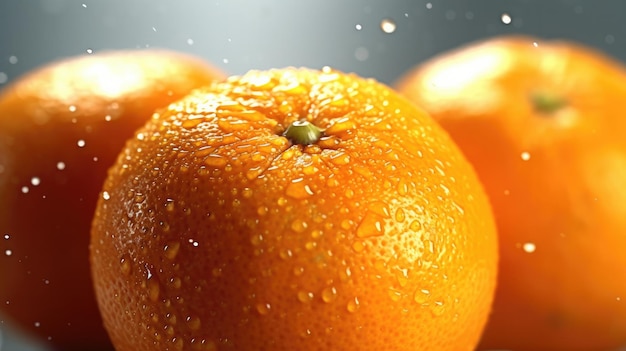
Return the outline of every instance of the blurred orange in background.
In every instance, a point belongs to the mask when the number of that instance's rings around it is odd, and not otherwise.
[[[621,64],[592,49],[567,41],[549,41],[523,36],[505,36],[475,43],[436,57],[407,73],[397,84],[398,90],[427,111],[447,130],[474,166],[489,195],[494,210],[500,237],[500,270],[494,310],[481,343],[481,349],[540,350],[607,350],[626,344],[626,258],[626,186],[626,132],[623,108],[626,97],[626,74]]]
[[[4,89],[0,95],[0,236],[0,308],[3,314],[23,329],[61,350],[93,350],[110,348],[93,295],[88,258],[89,230],[97,197],[108,169],[126,141],[140,125],[148,120],[156,108],[167,106],[193,89],[223,77],[223,73],[195,57],[162,50],[131,51],[115,51],[61,60],[31,72]]]

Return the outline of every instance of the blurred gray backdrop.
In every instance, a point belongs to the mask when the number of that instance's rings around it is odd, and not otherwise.
[[[27,71],[51,61],[74,55],[84,55],[109,49],[136,48],[166,48],[197,54],[233,75],[250,70],[289,66],[305,66],[317,68],[327,65],[390,83],[415,64],[444,51],[468,42],[504,33],[521,33],[547,38],[564,38],[592,46],[626,62],[626,0],[587,1],[577,0],[343,0],[236,0],[225,1],[192,0],[0,0],[0,89]],[[8,325],[0,315],[1,351],[36,350],[13,332],[7,332]]]

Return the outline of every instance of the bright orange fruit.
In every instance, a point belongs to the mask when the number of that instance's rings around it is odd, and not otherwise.
[[[0,310],[22,328],[49,341],[51,345],[64,350],[92,350],[110,345],[99,314],[91,283],[88,256],[89,232],[97,197],[109,167],[135,129],[147,121],[156,108],[163,107],[192,90],[222,76],[216,69],[191,56],[156,50],[152,51],[118,51],[62,60],[36,70],[13,83],[2,91],[0,101]]]
[[[250,72],[197,91],[161,112],[137,132],[110,171],[99,200],[92,229],[91,261],[97,296],[106,327],[118,351],[195,350],[473,350],[487,318],[494,289],[497,261],[497,246],[495,228],[488,201],[472,169],[449,137],[431,118],[384,85],[326,68],[321,71],[292,68]]]
[[[626,272],[626,211],[626,188],[621,184],[626,177],[626,139],[621,107],[626,99],[626,73],[619,63],[592,49],[568,42],[514,36],[496,38],[462,48],[435,58],[410,72],[398,84],[399,90],[428,111],[451,135],[475,167],[491,199],[499,231],[501,264],[494,311],[481,344],[482,349],[541,350],[607,350],[626,344],[626,280],[621,278]]]

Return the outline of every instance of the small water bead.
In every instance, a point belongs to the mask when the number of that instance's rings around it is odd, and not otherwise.
[[[120,260],[120,269],[122,274],[124,275],[128,275],[130,274],[132,269],[130,259],[127,255],[123,255],[121,259]]]
[[[11,256],[13,254],[12,250],[8,249],[6,250],[5,251],[5,255],[7,256]]]
[[[178,254],[180,247],[180,242],[171,242],[164,246],[164,254],[166,258],[170,260],[174,260]]]
[[[356,24],[355,27],[356,30],[359,31],[363,29],[363,26],[360,24]]]
[[[530,160],[531,156],[529,152],[522,152],[520,155],[520,156],[523,161],[527,161]]]
[[[12,64],[17,64],[18,62],[18,58],[15,56],[10,56],[9,59],[9,63]]]
[[[535,252],[536,248],[536,245],[533,243],[529,242],[522,244],[522,248],[525,252],[530,253],[531,253]]]
[[[396,32],[395,31],[397,27],[396,23],[392,20],[388,18],[387,19],[383,19],[381,22],[380,27],[384,33],[390,34],[394,32]]]
[[[423,304],[427,302],[430,295],[430,291],[426,289],[423,289],[415,291],[414,296],[414,300],[416,303]]]
[[[365,246],[362,241],[355,241],[354,243],[353,241],[352,248],[353,250],[358,253],[363,252],[365,248]]]
[[[256,305],[256,309],[258,313],[262,315],[266,315],[270,312],[271,308],[271,305],[268,303],[259,303]]]
[[[63,162],[57,162],[56,168],[59,170],[64,170],[66,168],[66,164]]]
[[[160,292],[160,288],[159,284],[157,280],[154,276],[152,276],[148,279],[147,283],[148,297],[152,302],[157,302],[159,298]]]
[[[309,291],[304,291],[302,290],[297,293],[297,298],[300,302],[305,303],[311,302],[314,298],[314,294],[313,293]]]
[[[443,301],[436,301],[431,308],[431,311],[434,316],[441,316],[445,311],[445,306]]]
[[[384,225],[384,218],[376,213],[368,212],[363,219],[359,225],[356,232],[357,237],[362,238],[370,237],[381,236],[385,234]]]
[[[357,311],[359,309],[360,305],[360,303],[357,297],[354,297],[354,299],[349,300],[346,307],[348,311],[349,312],[353,313]]]
[[[503,13],[501,16],[501,20],[503,24],[508,25],[512,22],[512,19],[510,15],[506,13]]]
[[[285,192],[287,196],[297,199],[304,199],[314,195],[314,193],[308,184],[306,184],[301,178],[291,182],[287,187]]]
[[[30,190],[27,186],[23,186],[21,189],[21,192],[25,194],[29,193],[29,189]]]
[[[399,301],[402,297],[402,293],[394,288],[389,288],[388,293],[389,296],[391,300],[395,302]]]
[[[40,185],[40,178],[36,177],[32,177],[31,179],[31,183],[33,186],[37,186]]]
[[[331,303],[337,299],[337,291],[335,287],[328,287],[324,289],[323,288],[321,295],[322,300],[327,303]]]
[[[190,330],[195,331],[200,329],[201,325],[201,320],[199,317],[195,316],[188,316],[185,321]]]
[[[10,239],[10,235],[9,234],[5,234],[4,237],[5,241],[6,240]]]
[[[81,148],[85,146],[86,144],[85,140],[81,140],[83,139],[77,141],[77,146]]]

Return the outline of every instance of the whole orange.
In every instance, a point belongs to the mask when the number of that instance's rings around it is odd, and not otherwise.
[[[444,131],[422,111],[380,83],[326,68],[320,71],[290,68],[265,71],[253,71],[204,88],[161,111],[131,139],[110,171],[99,200],[92,229],[91,259],[96,292],[106,327],[118,351],[197,350],[439,350],[474,350],[490,309],[497,267],[497,237],[488,201],[470,165]]]
[[[19,79],[3,90],[0,98],[0,312],[29,333],[34,333],[55,347],[65,350],[91,350],[110,347],[95,301],[88,262],[89,233],[97,198],[108,169],[128,138],[132,136],[135,129],[148,120],[156,108],[165,106],[195,88],[223,76],[216,69],[191,56],[165,51],[118,51],[66,59],[46,65]]]
[[[626,280],[620,277],[626,275],[626,210],[626,188],[621,183],[626,177],[626,139],[621,107],[626,99],[626,75],[620,63],[590,48],[566,41],[549,41],[520,36],[506,36],[471,44],[432,59],[407,74],[398,84],[398,89],[429,112],[451,135],[477,170],[491,200],[499,231],[501,260],[495,306],[480,347],[517,350],[607,350],[626,343]]]

